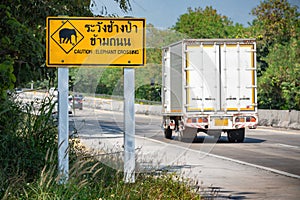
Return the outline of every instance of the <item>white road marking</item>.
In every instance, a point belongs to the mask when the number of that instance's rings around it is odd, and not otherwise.
[[[143,137],[136,135],[136,137],[158,143],[166,145],[164,144],[175,146],[178,148],[180,148],[187,151],[190,151],[203,154],[220,159],[222,159],[228,161],[234,162],[239,164],[248,166],[256,168],[263,170],[268,171],[281,175],[293,178],[300,179],[300,176],[295,174],[293,174],[279,170],[254,164],[238,160],[218,155],[200,151],[176,145],[156,140],[149,138]]]
[[[288,148],[296,149],[300,149],[300,147],[298,146],[289,145],[285,144],[278,143],[277,145]]]
[[[300,131],[299,130],[283,129],[278,128],[277,130],[273,128],[265,127],[259,127],[255,130],[266,132],[270,132],[274,133],[274,132],[278,133],[293,134],[300,134]]]

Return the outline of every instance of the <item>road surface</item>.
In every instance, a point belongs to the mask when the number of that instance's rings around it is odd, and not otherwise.
[[[215,141],[214,139],[203,134],[199,134],[196,140],[192,143],[179,142],[175,133],[172,140],[165,139],[161,127],[161,117],[148,115],[136,115],[136,137],[137,161],[138,170],[158,170],[175,171],[182,174],[183,176],[191,178],[194,182],[201,186],[202,195],[209,197],[213,196],[217,199],[298,199],[300,195],[300,130],[294,130],[276,129],[260,127],[254,130],[246,130],[246,138],[244,143],[234,144],[227,141],[226,135],[222,136],[219,141]],[[75,116],[70,118],[75,122],[80,138],[83,144],[92,150],[96,150],[101,152],[122,153],[123,147],[123,114],[118,112],[112,112],[85,108],[81,111],[76,111]],[[107,164],[118,169],[122,170],[122,165],[119,163],[108,162]]]

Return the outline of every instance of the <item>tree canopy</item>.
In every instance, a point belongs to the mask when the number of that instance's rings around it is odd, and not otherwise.
[[[299,11],[297,7],[292,5],[286,0],[264,0],[250,12],[256,18],[246,27],[232,21],[226,16],[220,14],[211,5],[204,8],[189,8],[185,14],[180,15],[176,23],[170,30],[157,29],[151,23],[147,27],[147,67],[136,71],[143,77],[136,80],[136,85],[144,88],[139,94],[150,94],[143,90],[153,90],[143,85],[149,85],[153,82],[160,84],[161,47],[185,38],[256,38],[257,42],[258,94],[259,108],[286,109],[300,109],[300,85],[299,81],[300,55],[299,41],[300,33]],[[45,25],[47,16],[67,15],[72,16],[93,16],[89,9],[90,3],[97,4],[96,0],[29,0],[25,1],[17,0],[0,1],[0,71],[1,97],[5,96],[6,91],[14,87],[23,86],[29,82],[37,80],[50,79],[49,83],[53,84],[56,69],[45,68]],[[121,78],[122,74],[121,69],[112,68],[101,71],[100,79],[92,82],[96,85],[96,92],[112,94],[115,86]],[[83,86],[88,82],[87,77],[94,75],[82,70],[72,69],[70,73],[72,86],[81,90],[85,90]],[[131,10],[130,0],[111,0],[118,3],[119,7],[125,12]]]
[[[89,8],[90,4],[90,0],[27,0],[25,1],[19,0],[0,1],[0,66],[6,66],[10,69],[4,71],[0,68],[1,82],[5,79],[2,74],[11,73],[14,78],[8,79],[12,82],[7,84],[11,90],[13,86],[23,86],[27,83],[33,80],[54,79],[55,73],[54,74],[55,69],[48,69],[44,67],[45,63],[45,37],[46,33],[45,29],[47,16],[56,16],[60,15],[77,16],[93,16]],[[131,9],[129,0],[111,0],[118,3],[123,10],[127,11]]]
[[[1,42],[0,40],[1,52],[0,63],[4,62],[8,59],[13,61],[12,63],[14,70],[14,74],[16,78],[16,85],[21,85],[32,80],[42,79],[46,77],[46,69],[42,67],[45,62],[45,32],[46,18],[47,16],[68,15],[90,16],[92,15],[88,8],[89,6],[89,0],[75,0],[69,1],[53,0],[49,1],[31,0],[26,1],[16,0],[9,0],[0,2],[0,24],[1,22],[0,34]]]
[[[187,13],[180,16],[173,29],[177,31],[188,35],[192,38],[233,38],[237,36],[239,32],[244,30],[241,24],[236,24],[234,25],[232,21],[226,16],[217,13],[217,11],[210,6],[208,6],[204,9],[200,7],[195,9],[189,8],[188,9]]]
[[[300,24],[299,13],[296,6],[291,6],[287,0],[267,0],[269,1],[264,1],[257,7],[252,10],[252,14],[256,16],[251,25],[253,37],[257,38],[257,49],[258,71],[259,76],[258,83],[258,90],[259,104],[260,108],[285,109],[296,109],[300,110],[300,84],[299,80],[300,74],[300,45],[299,39],[300,35]]]

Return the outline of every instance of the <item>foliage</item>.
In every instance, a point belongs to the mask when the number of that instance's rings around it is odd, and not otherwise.
[[[41,102],[37,100],[31,102],[27,104],[21,104],[21,102],[14,102],[9,99],[1,101],[0,108],[0,145],[1,143],[0,154],[1,159],[0,166],[0,189],[1,187],[0,196],[3,196],[3,188],[11,187],[15,184],[23,184],[23,181],[31,181],[35,179],[45,164],[45,156],[48,149],[53,148],[57,144],[56,140],[57,130],[53,123],[53,119],[51,115],[51,110],[53,109],[53,105],[49,99],[46,99]],[[36,108],[37,103],[41,103],[41,107]]]
[[[43,1],[39,0],[29,0],[25,1],[17,0],[10,0],[6,1],[0,1],[0,63],[4,62],[7,57],[9,57],[13,60],[14,72],[17,86],[23,86],[27,83],[33,81],[47,79],[53,80],[55,73],[54,74],[55,69],[45,68],[45,38],[46,34],[45,29],[47,16],[56,16],[60,15],[77,16],[93,16],[89,9],[90,0],[47,0]],[[121,9],[125,12],[129,11],[131,8],[129,0],[112,0],[119,4]]]
[[[173,29],[186,34],[193,38],[257,38],[257,48],[258,88],[259,108],[286,109],[299,109],[300,105],[299,96],[299,82],[296,77],[299,77],[299,42],[300,30],[299,13],[296,6],[291,6],[287,0],[264,0],[257,7],[252,10],[252,15],[256,16],[249,28],[245,28],[239,24],[234,24],[225,16],[218,14],[216,10],[211,7],[193,9],[189,8],[187,13],[180,16]]]
[[[1,159],[0,166],[0,198],[3,199],[65,199],[172,199],[200,199],[199,194],[192,190],[194,185],[199,189],[198,185],[173,174],[136,174],[136,183],[128,184],[123,181],[124,174],[103,164],[102,160],[112,159],[111,162],[120,162],[122,154],[105,154],[104,150],[97,154],[97,159],[90,154],[86,149],[79,144],[79,140],[75,139],[70,139],[69,154],[70,165],[69,176],[69,181],[65,184],[59,184],[60,177],[58,173],[57,160],[58,149],[57,138],[57,128],[54,123],[51,113],[54,105],[51,103],[51,99],[35,100],[26,104],[17,101],[19,97],[15,97],[14,101],[7,100],[0,104],[0,145],[1,143],[0,154]]]
[[[172,29],[161,29],[155,28],[152,24],[148,24],[146,30],[147,40],[146,38],[147,45],[146,43],[147,49],[146,48],[147,58],[147,65],[160,64],[162,60],[161,55],[162,55],[161,50],[162,47],[169,45],[176,42],[180,40],[190,38],[187,34],[176,31]]]
[[[91,93],[91,94],[95,93],[95,89],[99,79],[101,72],[102,74],[103,69],[96,69],[84,68],[80,68],[78,69],[70,69],[69,72],[69,77],[70,75],[69,82],[69,86],[74,88],[71,88],[69,89],[75,92],[86,93]]]
[[[70,178],[67,184],[63,185],[56,184],[59,177],[55,176],[56,166],[54,165],[46,165],[41,172],[39,179],[35,182],[29,183],[22,188],[24,192],[17,195],[13,192],[9,195],[7,195],[8,199],[12,199],[16,198],[21,199],[42,199],[46,200],[59,199],[136,199],[190,199],[200,199],[200,195],[192,191],[191,183],[192,182],[179,177],[174,174],[153,175],[141,174],[137,174],[136,181],[135,183],[128,184],[123,181],[123,173],[112,169],[106,166],[99,161],[93,159],[81,157],[74,162],[70,170]]]
[[[0,100],[2,100],[6,99],[7,95],[7,91],[12,90],[14,85],[14,83],[16,79],[13,73],[13,63],[11,60],[7,59],[2,63],[0,61],[0,86],[1,84],[0,91]]]
[[[152,24],[148,24],[146,28],[146,33],[147,37],[146,42],[147,49],[159,48],[159,49],[172,43],[176,42],[180,40],[189,38],[189,36],[187,34],[176,31],[172,29],[163,29],[155,28]],[[152,62],[150,59],[150,63],[160,63],[161,61],[162,60],[158,60],[158,62]],[[149,59],[146,60],[149,62]]]
[[[140,99],[142,99],[152,101],[160,102],[161,100],[161,94],[160,96],[161,90],[161,85],[156,84],[152,85],[148,84],[150,85],[144,85],[138,88],[135,93],[135,98]]]
[[[280,109],[295,109],[300,110],[300,65],[299,52],[300,42],[296,40],[292,40],[286,44],[276,44],[271,48],[266,60],[269,66],[262,76],[259,80],[258,84],[259,88],[259,103],[261,106],[261,108]]]
[[[47,16],[70,15],[78,14],[91,16],[87,9],[88,1],[74,1],[72,5],[69,1],[64,4],[60,1],[43,1],[35,0],[21,1],[2,1],[0,5],[1,10],[0,21],[1,25],[0,38],[2,38],[0,43],[1,49],[1,56],[10,56],[14,62],[14,73],[17,79],[16,84],[19,86],[24,85],[32,80],[40,80],[45,78],[47,71],[55,70],[53,69],[40,68],[42,67],[45,61],[45,25]]]
[[[98,79],[98,84],[96,89],[96,93],[101,94],[118,95],[122,96],[123,95],[121,87],[123,82],[122,79],[123,73],[123,69],[119,68],[106,68],[101,74],[100,79]]]
[[[263,1],[259,6],[252,10],[252,14],[257,17],[253,22],[251,28],[252,33],[257,39],[257,50],[258,73],[259,76],[258,83],[259,108],[281,109],[300,109],[299,90],[299,68],[300,62],[299,58],[300,54],[299,47],[300,28],[299,13],[296,7],[289,4],[287,0],[270,0],[268,1]]]
[[[268,63],[264,60],[268,55],[272,47],[276,44],[286,44],[293,38],[299,37],[299,28],[300,24],[299,19],[299,13],[296,6],[291,6],[287,0],[267,0],[269,1],[264,1],[257,7],[252,10],[252,15],[256,16],[252,23],[251,27],[251,31],[254,37],[257,38],[257,49],[258,71],[258,75],[261,76],[264,71],[268,68]]]
[[[296,37],[299,26],[299,14],[296,6],[291,6],[287,0],[267,0],[269,1],[264,1],[257,7],[252,10],[252,14],[257,17],[255,18],[252,24],[255,36],[260,39],[260,44],[262,44],[262,47],[266,47],[273,46],[273,44],[283,44],[287,42],[292,38]]]
[[[25,79],[32,80],[36,80],[39,76],[37,69],[36,64],[43,61],[43,48],[42,46],[33,35],[35,34],[31,30],[22,24],[13,16],[12,16],[10,7],[5,7],[0,4],[0,39],[1,37],[0,44],[1,49],[0,52],[0,62],[4,62],[8,61],[13,63],[14,69],[12,72],[14,72],[18,85]]]
[[[181,15],[173,28],[177,31],[183,33],[187,34],[190,38],[234,38],[238,35],[243,34],[243,29],[241,25],[237,24],[234,26],[232,21],[228,19],[228,17],[218,14],[217,11],[210,6],[208,6],[204,9],[200,8],[191,9],[193,8],[188,8],[188,13]]]

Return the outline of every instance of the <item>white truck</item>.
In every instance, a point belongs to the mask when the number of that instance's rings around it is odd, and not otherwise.
[[[186,39],[163,48],[162,57],[162,109],[164,133],[166,138],[171,139],[173,131],[179,132],[178,136],[179,140],[193,141],[198,132],[203,132],[218,139],[223,132],[227,134],[228,142],[243,142],[245,137],[245,128],[256,128],[258,123],[257,106],[257,102],[256,43],[255,39]]]

